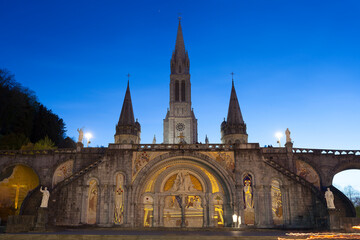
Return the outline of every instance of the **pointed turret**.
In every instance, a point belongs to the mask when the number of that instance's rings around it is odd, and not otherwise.
[[[227,123],[231,125],[235,125],[244,124],[244,122],[239,105],[237,96],[234,85],[234,81],[232,81],[232,86],[230,100],[227,118]]]
[[[129,86],[129,82],[128,80],[127,89],[125,95],[121,112],[118,123],[116,126],[115,143],[133,143],[138,144],[140,141],[140,137],[141,127],[139,123],[140,122],[134,120],[134,115],[131,98],[130,90]]]
[[[222,122],[221,127],[221,139],[222,143],[230,144],[239,143],[247,143],[248,137],[246,130],[246,125],[243,119],[238,100],[234,85],[234,81],[232,81],[232,86],[229,105],[227,119]]]

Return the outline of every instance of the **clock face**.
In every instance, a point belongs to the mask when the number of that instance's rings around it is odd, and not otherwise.
[[[185,129],[185,125],[182,123],[178,123],[176,126],[176,130],[181,131],[183,131]]]

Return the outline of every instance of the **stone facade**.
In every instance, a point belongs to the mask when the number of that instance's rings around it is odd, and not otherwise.
[[[354,207],[343,194],[331,185],[334,175],[342,170],[352,168],[360,168],[360,150],[327,150],[294,148],[292,142],[287,142],[285,147],[273,148],[261,148],[258,143],[248,143],[247,139],[246,124],[243,120],[233,83],[227,119],[221,124],[222,144],[197,144],[197,120],[191,108],[191,98],[189,69],[190,65],[183,41],[181,27],[179,22],[177,42],[171,62],[170,91],[170,109],[164,121],[164,144],[140,144],[140,123],[135,121],[128,84],[119,121],[116,126],[115,141],[106,148],[85,148],[35,151],[0,151],[0,169],[10,174],[0,181],[0,187],[8,191],[11,208],[13,199],[21,205],[20,210],[16,213],[25,216],[36,216],[41,202],[40,186],[47,186],[50,191],[48,218],[49,224],[60,226],[74,226],[83,225],[133,227],[227,227],[233,226],[232,217],[235,213],[241,217],[241,226],[260,228],[317,228],[329,226],[329,214],[324,197],[325,187],[330,187],[335,197],[336,211],[341,218],[354,217]],[[23,169],[31,169],[40,184],[37,188],[27,189],[23,199],[15,198],[15,190],[20,188],[20,180],[26,185],[26,180],[15,178],[15,170],[11,173],[10,169],[15,166],[24,166]]]

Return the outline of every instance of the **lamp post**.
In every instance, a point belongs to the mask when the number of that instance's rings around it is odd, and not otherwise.
[[[87,148],[91,142],[90,139],[92,138],[92,134],[88,132],[89,133],[85,133],[85,137],[87,141]]]
[[[281,147],[281,141],[280,140],[283,135],[281,132],[277,132],[275,135],[278,140],[277,141],[278,145],[279,143],[279,147]]]
[[[238,217],[236,213],[234,213],[232,217],[233,219],[233,227],[236,227],[237,223]]]

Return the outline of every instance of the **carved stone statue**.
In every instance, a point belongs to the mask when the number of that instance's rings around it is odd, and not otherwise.
[[[172,191],[176,192],[177,191],[185,191],[187,192],[196,191],[191,180],[189,172],[184,172],[186,173],[180,172],[177,175],[171,190]]]
[[[77,130],[79,134],[78,141],[78,143],[82,143],[83,139],[83,128],[78,129],[80,128],[77,129]]]
[[[325,195],[327,206],[330,209],[335,209],[334,200],[334,196],[332,192],[331,192],[329,188],[327,188],[327,192],[326,190]]]
[[[291,139],[290,135],[291,133],[288,128],[287,128],[285,132],[286,138],[286,143],[291,143]]]
[[[50,195],[49,191],[47,189],[47,187],[46,187],[43,189],[41,185],[40,191],[43,194],[41,203],[40,208],[46,208],[48,207],[48,203]]]

